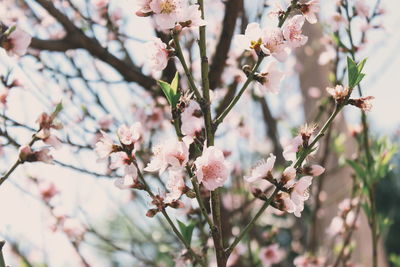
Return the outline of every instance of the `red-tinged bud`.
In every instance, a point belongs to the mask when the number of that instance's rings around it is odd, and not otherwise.
[[[184,193],[187,197],[192,199],[196,197],[196,193],[192,190],[188,190],[184,189],[186,190]]]
[[[152,15],[154,13],[152,12],[143,12],[139,10],[140,11],[135,12],[136,15],[140,17],[147,17]]]
[[[251,66],[247,65],[244,65],[242,68],[243,71],[246,75],[247,76],[251,73],[252,69]]]
[[[168,202],[168,206],[170,206],[172,208],[176,209],[180,208],[184,208],[184,206],[183,202],[179,201],[180,200],[177,200],[173,201],[169,203]]]
[[[254,188],[256,187],[252,188],[251,187],[251,192],[255,198],[259,198],[264,194],[262,190],[258,188]]]
[[[315,130],[316,130],[317,126],[316,124],[312,124],[310,125],[306,124],[301,127],[300,128],[299,132],[303,140],[303,146],[306,147],[307,147],[310,139]]]
[[[159,212],[158,209],[151,209],[147,211],[146,216],[151,218],[153,217]]]
[[[371,99],[372,100],[375,98],[372,96],[366,96],[368,97],[364,97],[356,99],[349,99],[348,103],[351,105],[353,105],[363,110],[364,111],[370,111],[372,107]]]
[[[304,167],[303,166],[302,173],[313,176],[318,176],[322,174],[325,170],[326,169],[319,165],[313,165]]]

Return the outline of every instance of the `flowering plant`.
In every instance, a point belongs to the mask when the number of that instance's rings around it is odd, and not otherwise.
[[[57,179],[46,179],[42,173],[26,175],[30,178],[17,185],[39,200],[47,215],[52,233],[63,233],[77,257],[62,262],[74,266],[79,262],[84,266],[103,266],[92,250],[85,251],[92,237],[103,245],[110,264],[121,266],[269,266],[354,266],[355,262],[367,265],[355,251],[355,241],[366,244],[372,252],[368,262],[374,267],[385,261],[384,255],[378,255],[382,234],[390,225],[389,220],[378,212],[376,186],[391,172],[391,162],[396,150],[387,139],[378,139],[371,134],[367,113],[371,110],[374,97],[362,95],[367,60],[361,58],[368,31],[382,28],[375,22],[383,13],[379,1],[372,10],[363,0],[337,1],[322,39],[319,20],[320,0],[267,4],[253,17],[242,0],[217,1],[153,0],[135,0],[136,10],[130,3],[128,15],[111,0],[73,1],[32,0],[25,5],[8,1],[3,4],[5,10],[19,10],[25,16],[15,24],[16,15],[8,14],[0,24],[0,44],[8,60],[18,63],[24,75],[9,70],[1,77],[0,100],[4,125],[0,130],[0,151],[18,147],[18,154],[0,179],[2,189],[19,179],[12,174],[26,167],[40,166],[49,168],[52,177],[64,176],[59,170],[71,169],[75,177],[90,176],[94,184],[88,185],[82,201],[94,202],[105,218],[113,217],[104,235],[83,206],[76,205],[75,213],[66,207],[71,201]],[[288,99],[288,81],[295,77],[296,72],[316,80],[303,91],[306,120],[296,124],[292,135],[287,126],[291,119],[289,112],[296,108]],[[12,94],[33,86],[29,101],[35,97],[53,107],[51,112],[39,115],[35,127],[21,121]],[[343,145],[344,110],[360,115],[361,129],[346,136],[351,145]],[[6,234],[14,255],[28,266],[41,262],[47,266],[46,257],[36,259],[17,247],[19,240]],[[106,187],[118,208],[111,208],[96,188],[106,177]],[[270,99],[282,99],[282,119],[272,112]],[[369,225],[371,241],[360,240],[351,236]],[[327,199],[338,205],[338,212],[328,214]],[[358,19],[363,25],[360,37],[352,27]],[[32,135],[29,142],[16,131],[18,127]],[[265,122],[266,136],[259,136],[263,126],[259,122]],[[32,21],[31,34],[22,26]],[[119,258],[119,253],[129,254],[131,259]],[[339,200],[332,188],[343,193]],[[0,259],[0,267],[6,264],[2,253]],[[54,265],[63,264],[54,256]],[[329,182],[337,185],[329,188],[325,184]],[[252,109],[261,107],[261,114]],[[80,179],[76,184],[85,187]]]

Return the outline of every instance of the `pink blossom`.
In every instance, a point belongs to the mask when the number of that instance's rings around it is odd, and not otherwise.
[[[305,176],[300,179],[294,185],[290,190],[290,193],[282,192],[278,196],[283,203],[283,209],[289,213],[293,213],[297,217],[301,217],[301,213],[304,208],[304,202],[309,198],[308,187],[311,185],[313,177],[311,176]]]
[[[95,145],[95,151],[97,154],[100,160],[106,159],[113,151],[114,153],[114,148],[115,146],[113,140],[105,132],[101,131],[102,136],[99,140]]]
[[[366,96],[368,97],[363,97],[355,99],[351,99],[349,100],[349,104],[353,105],[363,110],[364,111],[370,111],[372,108],[373,107],[371,101],[375,98],[372,96]]]
[[[304,201],[306,201],[309,197],[308,189],[312,182],[313,177],[311,176],[304,176],[294,185],[293,190],[290,195],[291,195],[291,199],[295,205],[295,209],[294,212],[295,216],[300,217],[302,212],[304,208]]]
[[[93,4],[97,9],[101,9],[106,8],[109,3],[109,0],[93,0]]]
[[[338,216],[337,216],[332,219],[331,223],[327,229],[326,232],[328,234],[332,237],[333,237],[343,232],[344,228],[344,222],[342,218]]]
[[[317,20],[316,13],[318,13],[320,9],[320,4],[319,0],[312,0],[308,2],[302,5],[302,6],[300,9],[305,18],[307,19],[309,23],[314,24],[318,21]]]
[[[59,192],[53,182],[40,182],[38,186],[39,192],[43,200],[47,202],[49,201]]]
[[[325,45],[325,51],[321,52],[321,53],[318,59],[318,63],[321,65],[325,65],[327,64],[336,58],[336,52],[335,48],[332,45],[328,44],[330,45]]]
[[[66,218],[63,222],[62,226],[62,230],[69,238],[76,239],[82,239],[86,231],[85,227],[76,219],[72,218]]]
[[[279,88],[281,80],[283,79],[284,73],[278,70],[277,65],[276,67],[277,62],[275,61],[270,61],[259,75],[257,81],[256,93],[261,96],[266,95],[264,94],[268,92],[271,93],[276,94],[279,92]]]
[[[17,27],[9,34],[7,39],[6,40],[2,45],[5,50],[7,51],[8,55],[12,56],[15,55],[22,56],[27,53],[27,48],[28,48],[31,42],[32,37],[26,32],[18,27]]]
[[[347,25],[348,23],[348,22],[340,13],[336,12],[330,17],[329,21],[329,25],[330,25],[333,32],[337,31],[341,26],[342,25]]]
[[[365,0],[357,0],[355,3],[355,7],[357,15],[361,17],[365,18],[369,16],[369,9],[370,9]]]
[[[19,157],[21,161],[26,162],[35,162],[40,161],[46,163],[52,163],[53,161],[53,157],[49,154],[50,150],[47,148],[42,149],[37,151],[33,151],[29,145],[25,145],[20,147],[19,152]]]
[[[318,176],[322,174],[323,172],[324,174],[325,168],[319,165],[312,165],[306,168],[309,170],[307,170],[307,174],[308,174],[312,176]]]
[[[263,52],[267,55],[271,55],[281,62],[285,60],[286,60],[287,57],[290,50],[287,46],[281,29],[276,27],[277,28],[267,28],[263,31],[263,35],[262,39],[263,45],[261,48]]]
[[[182,123],[181,128],[182,134],[194,137],[196,134],[202,130],[204,123],[204,119],[198,115],[201,111],[200,105],[195,101],[194,100],[190,100],[188,105],[182,113],[181,116]]]
[[[148,14],[152,12],[152,11],[150,7],[150,2],[151,4],[152,0],[138,0],[136,1],[139,7],[139,10],[135,12],[137,16],[146,16],[151,14]]]
[[[213,146],[208,147],[204,146],[204,149],[202,155],[196,159],[195,163],[196,169],[196,175],[200,183],[202,183],[206,189],[212,191],[219,187],[222,187],[224,183],[227,179],[230,173],[230,169],[231,165],[225,160],[223,152],[217,148]]]
[[[258,181],[262,179],[266,179],[267,177],[272,175],[271,173],[275,163],[276,157],[271,153],[267,160],[264,160],[264,159],[257,163],[257,164],[251,171],[251,175],[249,176],[245,176],[244,179],[248,182],[250,183]]]
[[[147,43],[146,44],[146,50],[147,48],[149,58],[148,58],[151,68],[157,71],[161,71],[166,68],[169,58],[169,53],[167,49],[167,45],[165,43],[164,44],[160,38],[155,38],[155,36],[152,40]]]
[[[265,55],[271,55],[280,61],[284,61],[287,57],[289,48],[287,46],[281,29],[276,27],[271,29],[267,28],[262,30],[257,22],[248,24],[244,35],[237,35],[235,40],[236,44],[240,49],[249,50],[254,50],[258,52],[262,51]]]
[[[285,254],[285,252],[281,249],[280,249],[278,244],[273,244],[261,249],[260,252],[259,256],[264,267],[269,267],[273,264],[276,264],[280,262],[284,258]]]
[[[292,186],[293,186],[294,182],[295,177],[296,179],[297,170],[291,165],[284,169],[283,174],[282,172],[282,177],[280,182],[284,184],[284,186],[288,188]]]
[[[6,107],[7,102],[7,98],[9,94],[9,88],[5,87],[4,88],[0,88],[0,107]]]
[[[287,161],[295,161],[297,156],[296,155],[297,151],[298,153],[299,147],[303,144],[303,140],[300,134],[289,141],[289,143],[284,147],[283,156]]]
[[[166,203],[178,200],[182,194],[186,187],[183,177],[183,175],[182,170],[176,170],[170,169],[169,172],[169,178],[166,184],[166,188],[170,191],[166,194],[166,200],[165,198]]]
[[[50,150],[51,149],[46,148],[39,150],[35,152],[34,152],[36,157],[36,161],[40,161],[46,163],[53,163],[53,159],[52,155],[49,154]]]
[[[262,39],[263,33],[258,23],[251,23],[247,25],[244,35],[237,35],[235,40],[237,45],[240,48],[245,50],[260,49],[260,47],[262,43]]]
[[[307,36],[302,35],[302,31],[301,29],[304,23],[304,17],[301,15],[295,15],[289,20],[283,28],[283,35],[285,39],[290,47],[294,48],[302,46],[307,42],[308,38]]]
[[[323,267],[325,263],[325,259],[320,257],[316,257],[309,255],[300,255],[294,259],[294,265],[297,267]]]
[[[119,22],[123,17],[123,12],[121,8],[117,8],[113,9],[110,15],[110,19],[114,24],[118,24]]]
[[[43,142],[55,148],[56,149],[60,149],[62,145],[62,143],[55,135],[51,135],[47,137],[48,138],[43,139]]]
[[[350,227],[356,224],[357,219],[356,214],[356,213],[352,210],[348,212],[346,216],[345,221],[347,226]]]
[[[278,17],[284,14],[285,12],[285,11],[281,3],[281,1],[275,0],[268,3],[271,7],[271,11],[268,12],[268,16],[273,18]]]
[[[176,169],[183,168],[186,164],[188,162],[189,152],[187,144],[181,141],[168,140],[168,141],[158,145],[153,148],[153,153],[154,155],[151,161],[144,170],[151,172],[159,171],[159,174],[162,174],[166,170],[168,166],[170,166]]]
[[[102,117],[97,121],[97,123],[101,130],[108,130],[112,124],[114,120],[112,115],[110,114],[107,115]]]
[[[63,128],[62,124],[54,121],[55,117],[54,115],[48,115],[48,114],[44,112],[40,114],[40,115],[36,121],[39,125],[40,131],[34,135],[38,138],[43,139],[44,139],[48,138],[51,134],[49,130],[54,129],[58,130]]]
[[[120,151],[111,154],[111,161],[110,168],[112,169],[116,169],[120,167],[123,167],[127,165],[131,164],[131,160],[128,156],[126,152]]]
[[[326,89],[329,94],[336,100],[341,100],[347,97],[349,93],[349,88],[341,85],[337,85],[333,88],[331,87],[327,87]]]
[[[185,27],[197,27],[206,25],[206,23],[201,17],[201,12],[198,5],[189,5],[179,10],[177,20],[179,23]]]
[[[181,0],[152,0],[149,5],[151,9],[155,14],[154,13],[154,18],[157,25],[160,30],[172,29],[175,25],[178,20],[178,16],[179,9],[183,7],[182,6]]]
[[[140,122],[136,122],[131,126],[129,128],[125,125],[120,126],[117,131],[117,133],[121,143],[128,146],[137,142],[141,139],[143,133],[143,129],[141,124]]]
[[[130,164],[130,165],[126,167],[125,171],[125,175],[121,178],[117,178],[114,183],[114,185],[120,189],[127,189],[131,188],[137,184],[138,178],[138,173],[137,169],[134,164]]]

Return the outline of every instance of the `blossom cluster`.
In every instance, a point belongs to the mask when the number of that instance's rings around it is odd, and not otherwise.
[[[21,163],[28,162],[35,162],[39,161],[47,163],[53,163],[53,158],[50,154],[50,150],[48,147],[42,148],[38,150],[32,150],[32,144],[38,140],[42,140],[46,144],[55,148],[56,149],[60,149],[62,145],[61,141],[53,134],[51,130],[59,130],[63,127],[61,123],[55,120],[57,115],[61,109],[61,104],[59,104],[54,112],[50,115],[44,112],[38,117],[37,122],[39,126],[39,130],[34,134],[32,141],[28,144],[24,145],[19,148],[19,160]]]
[[[358,221],[356,208],[358,207],[359,203],[359,198],[348,199],[348,198],[340,202],[338,206],[338,214],[332,220],[330,225],[327,230],[328,234],[333,237],[346,233],[349,229],[358,227],[359,222]]]
[[[20,56],[24,55],[27,51],[27,49],[31,42],[32,37],[25,31],[18,27],[12,26],[14,27],[7,27],[0,23],[0,47],[6,50],[7,54],[11,56],[15,55]]]
[[[142,188],[143,186],[138,181],[138,171],[135,162],[135,153],[140,147],[143,132],[141,123],[137,122],[129,127],[125,125],[120,126],[117,131],[118,138],[120,144],[115,144],[112,138],[105,132],[101,130],[102,136],[95,145],[95,150],[98,156],[99,160],[104,160],[111,157],[110,169],[124,168],[124,176],[115,180],[115,185],[119,188],[123,189],[130,188]]]
[[[300,134],[293,138],[285,147],[283,152],[283,156],[287,161],[291,162],[291,165],[285,168],[280,177],[276,178],[273,171],[274,165],[276,160],[276,156],[272,154],[265,160],[261,160],[251,171],[250,175],[245,177],[245,181],[252,183],[262,180],[267,181],[276,186],[281,191],[276,195],[274,200],[271,205],[277,209],[291,213],[294,213],[295,216],[300,217],[304,207],[304,202],[309,198],[308,189],[312,183],[313,177],[321,175],[325,170],[321,165],[303,165],[299,167],[296,164],[297,153],[303,148],[308,146],[310,139],[312,130],[315,127],[302,127]],[[254,189],[253,194],[258,198],[264,200],[268,199],[265,193],[259,189]],[[296,179],[297,174],[303,174],[305,175]]]
[[[178,0],[139,0],[139,9],[136,13],[136,15],[144,17],[149,16],[153,16],[154,19],[157,26],[160,30],[166,30],[171,29],[175,27],[181,28],[186,27],[196,27],[205,25],[205,21],[201,17],[201,13],[198,5],[191,5],[186,2],[188,1]]]

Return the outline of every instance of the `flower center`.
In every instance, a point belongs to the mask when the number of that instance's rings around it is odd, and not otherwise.
[[[176,6],[173,2],[174,1],[167,1],[169,0],[166,1],[161,3],[161,13],[165,14],[169,14],[173,12],[174,10],[175,12]]]
[[[250,48],[256,50],[256,51],[260,50],[260,45],[261,47],[262,42],[261,38],[256,41],[251,41],[250,44]]]
[[[202,167],[203,177],[204,180],[215,179],[216,179],[221,176],[220,175],[222,168],[219,163],[211,163],[213,164],[206,165]]]

